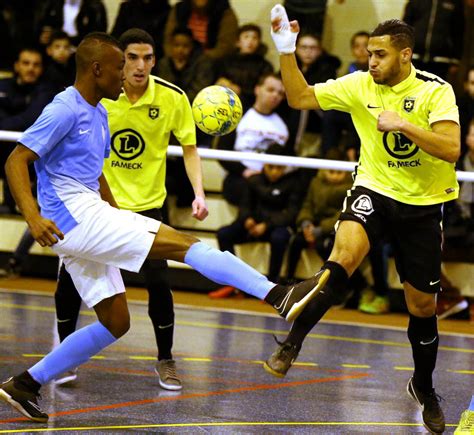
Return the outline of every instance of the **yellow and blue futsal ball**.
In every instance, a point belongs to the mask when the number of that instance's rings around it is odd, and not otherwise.
[[[209,135],[220,136],[230,133],[236,128],[242,116],[242,107],[241,102],[237,94],[227,87],[216,85],[205,87],[200,91],[195,98],[192,105],[192,111],[195,122],[198,128]]]

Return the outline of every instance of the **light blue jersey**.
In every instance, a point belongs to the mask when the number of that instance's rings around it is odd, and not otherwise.
[[[34,163],[38,179],[38,199],[42,216],[54,221],[60,230],[65,234],[78,224],[61,199],[68,194],[89,191],[99,192],[99,178],[102,172],[104,158],[108,157],[110,152],[110,136],[108,127],[106,110],[100,103],[95,107],[89,104],[72,85],[57,95],[51,103],[47,105],[40,116],[34,124],[24,132],[18,142],[27,147],[37,154],[40,158]]]

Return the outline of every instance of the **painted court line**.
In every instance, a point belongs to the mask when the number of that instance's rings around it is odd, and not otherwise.
[[[347,375],[335,377],[312,379],[313,380],[298,381],[276,384],[264,384],[231,389],[219,390],[211,392],[185,394],[177,396],[167,397],[162,397],[125,402],[107,405],[103,405],[54,413],[50,414],[50,417],[54,417],[87,413],[112,409],[127,408],[161,402],[180,401],[190,399],[196,399],[248,392],[253,392],[269,390],[275,390],[319,383],[335,382],[339,382],[351,379],[360,379],[370,376],[364,372],[359,374]],[[10,419],[0,420],[0,424],[22,421],[28,421],[27,417],[19,417]]]

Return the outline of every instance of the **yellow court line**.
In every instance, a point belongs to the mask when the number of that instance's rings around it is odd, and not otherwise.
[[[371,368],[371,366],[370,365],[360,364],[341,364],[342,367],[349,368]]]
[[[156,361],[156,356],[153,357],[149,356],[129,356],[128,358],[132,360],[151,360]]]
[[[474,371],[468,370],[451,370],[449,369],[446,371],[450,372],[462,374],[465,374],[474,375]]]
[[[184,361],[205,362],[213,362],[213,359],[209,358],[193,357],[183,357],[185,358],[180,358]]]
[[[396,367],[395,365],[394,370],[405,371],[413,371],[414,369],[414,367],[397,366]]]
[[[349,426],[380,427],[422,427],[422,423],[386,422],[210,422],[204,422],[200,423],[173,423],[138,425],[104,426],[73,427],[63,428],[24,428],[20,430],[0,430],[0,433],[11,433],[42,432],[79,431],[94,430],[118,430],[156,428],[181,428],[204,427],[229,427],[260,426],[338,426],[345,427]],[[458,426],[455,424],[445,424],[450,427]]]
[[[212,323],[185,321],[177,321],[176,324],[182,326],[187,326],[229,330],[245,332],[271,334],[287,334],[287,331],[265,329],[263,328],[237,326],[233,325],[223,325]],[[355,337],[348,337],[320,334],[307,334],[310,338],[357,343],[370,344],[375,344],[385,346],[392,346],[408,348],[411,347],[410,343],[399,342],[380,340],[367,339]],[[29,310],[35,310],[55,313],[55,308],[49,307],[33,306],[16,304],[0,303],[0,307],[19,308]],[[438,350],[466,353],[474,353],[474,349],[459,348],[444,346],[439,346]],[[95,315],[95,312],[91,311],[83,313],[87,315]],[[133,316],[136,318],[147,318],[144,316]]]

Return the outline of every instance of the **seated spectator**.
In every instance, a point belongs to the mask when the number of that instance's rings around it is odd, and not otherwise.
[[[43,76],[43,80],[51,85],[51,87],[55,89],[55,93],[61,92],[67,87],[73,85],[75,78],[75,65],[70,38],[64,31],[54,31],[46,48],[46,52],[49,58],[46,64],[46,68]]]
[[[192,102],[199,91],[204,88],[214,83],[215,75],[212,62],[207,57],[202,55],[202,51],[195,42],[191,31],[187,28],[176,28],[173,32],[170,47],[170,55],[164,57],[157,62],[157,74],[162,78],[177,85],[186,92],[188,99]]]
[[[462,219],[466,222],[466,225],[471,231],[474,230],[474,184],[471,182],[465,182],[461,184],[459,199],[457,200],[459,205]],[[462,169],[465,171],[470,171],[474,172],[474,116],[468,124],[467,132],[465,138],[465,143],[468,150],[462,160]],[[470,237],[473,244],[474,244],[474,237]]]
[[[275,143],[284,147],[288,139],[288,129],[284,121],[275,111],[284,98],[284,87],[280,76],[272,73],[263,75],[259,80],[254,89],[256,99],[253,107],[246,111],[237,127],[236,131],[220,138],[218,145],[218,149],[232,150],[246,152],[264,153],[270,144]],[[223,185],[223,196],[230,203],[238,206],[248,178],[261,172],[263,164],[258,162],[245,161],[239,162],[235,161],[218,161],[228,172]]]
[[[118,38],[126,31],[132,28],[140,28],[148,32],[153,38],[155,42],[155,56],[157,60],[163,58],[164,29],[169,14],[170,8],[168,0],[122,0],[111,34],[115,37]]]
[[[68,34],[72,42],[76,47],[86,34],[95,31],[107,31],[107,15],[103,0],[45,0],[40,2],[37,10],[36,31],[38,38],[38,42],[45,47],[49,44],[50,37],[55,30],[62,30]]]
[[[180,0],[171,10],[167,20],[164,32],[164,47],[165,55],[171,56],[171,41],[174,30],[178,27],[187,27],[192,31],[193,37],[200,45],[206,55],[210,58],[215,60],[223,57],[229,54],[233,51],[237,37],[238,25],[237,17],[230,5],[228,0]]]
[[[335,79],[337,75],[337,71],[341,64],[340,59],[328,53],[323,49],[320,36],[306,32],[301,32],[297,39],[296,48],[296,56],[297,62],[302,72],[308,83],[318,83],[327,81],[329,79]],[[294,148],[298,156],[319,156],[320,154],[323,115],[321,111],[307,110],[296,110],[288,108],[287,114],[282,115],[287,120],[290,131],[290,143],[294,144]]]
[[[225,57],[217,63],[217,79],[216,84],[220,84],[230,87],[237,92],[240,97],[244,111],[253,105],[255,100],[254,89],[260,76],[264,74],[273,72],[273,66],[263,57],[267,47],[262,43],[261,36],[261,29],[258,25],[252,24],[245,24],[239,28],[238,37],[236,44],[237,49],[234,53]],[[233,83],[229,86],[229,82]]]
[[[262,172],[249,177],[239,208],[239,216],[235,222],[218,230],[217,235],[220,250],[234,253],[234,245],[258,241],[265,241],[271,243],[268,278],[273,282],[279,282],[281,269],[286,249],[292,233],[292,228],[300,205],[299,180],[294,172],[286,173],[286,166],[265,163]],[[224,297],[235,293],[235,289],[231,287],[225,287],[209,294],[210,297]],[[284,149],[278,144],[270,144],[266,150],[266,154],[277,155],[284,155]]]
[[[461,133],[461,155],[465,154],[467,150],[466,139],[468,134],[469,124],[472,119],[474,119],[474,64],[467,69],[465,77],[464,86],[464,93],[458,99],[458,104],[460,117]]]
[[[351,161],[357,161],[359,157],[360,141],[349,114],[344,112],[333,110],[324,112],[322,131],[322,155],[325,156],[331,148],[339,148],[344,137],[344,147],[347,159]],[[364,31],[359,31],[352,36],[350,42],[353,61],[349,66],[348,73],[352,73],[358,71],[368,71],[368,54],[367,49],[369,33]]]
[[[17,59],[14,64],[14,77],[0,80],[0,130],[23,131],[33,123],[46,105],[50,102],[54,95],[54,91],[46,83],[42,82],[41,77],[43,70],[42,54],[36,48],[25,48],[20,50]],[[5,179],[4,166],[7,158],[15,146],[15,142],[2,142],[0,146],[0,178]],[[4,204],[8,213],[16,213],[16,205],[4,180],[3,187]]]

